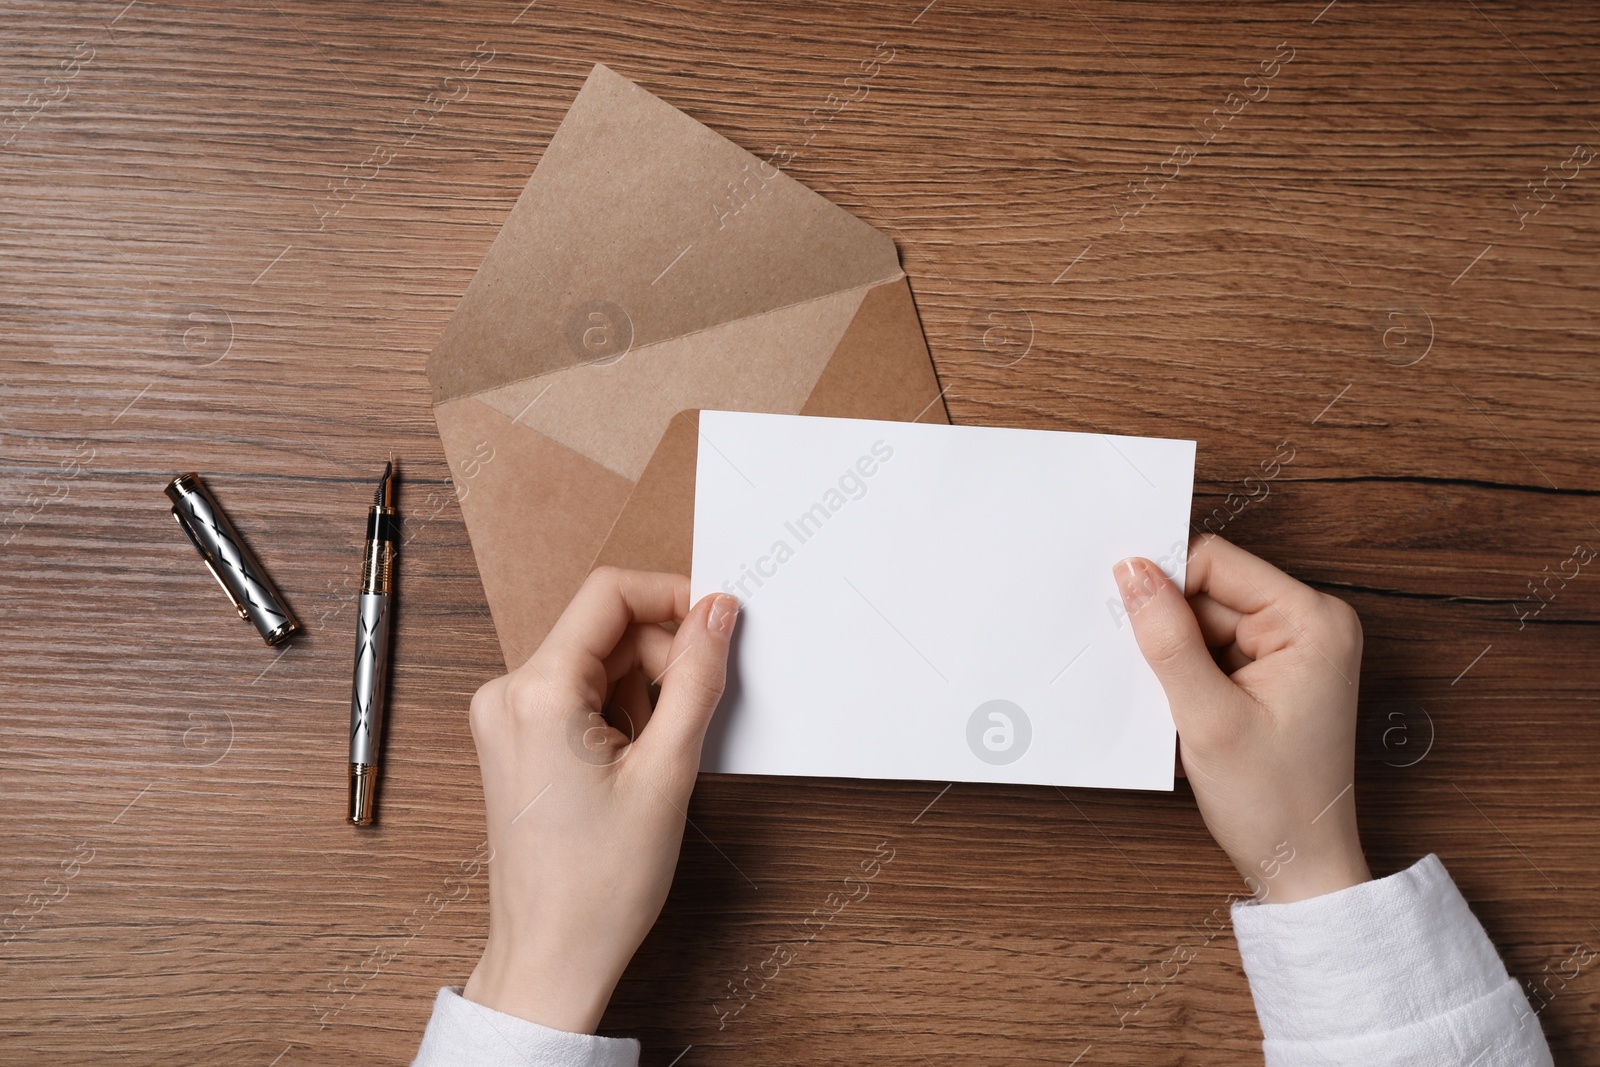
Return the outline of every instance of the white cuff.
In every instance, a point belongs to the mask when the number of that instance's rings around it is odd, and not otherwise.
[[[559,1031],[481,1005],[460,996],[461,987],[445,987],[440,990],[413,1067],[637,1067],[641,1047],[637,1040],[608,1038]]]
[[[1478,1067],[1531,1067],[1553,1063],[1535,1016],[1437,856],[1430,854],[1407,870],[1323,896],[1285,904],[1236,903],[1231,910],[1235,932],[1265,1038],[1264,1049],[1269,1067],[1339,1064],[1471,1063]]]

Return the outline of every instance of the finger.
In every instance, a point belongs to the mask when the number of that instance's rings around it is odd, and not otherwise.
[[[1289,605],[1298,606],[1315,597],[1314,591],[1267,562],[1218,536],[1195,537],[1191,542],[1186,571],[1185,591],[1188,596],[1203,592],[1220,604],[1242,614],[1254,614],[1272,605],[1282,608]]]
[[[629,626],[635,623],[658,623],[682,618],[688,607],[688,577],[656,572],[630,571],[612,567],[599,567],[590,574],[570,604],[565,609],[534,658],[551,667],[563,667],[581,672],[592,662],[602,660],[614,650]]]
[[[660,693],[655,704],[650,731],[641,738],[644,760],[672,773],[675,779],[692,781],[697,768],[704,734],[724,690],[729,645],[736,620],[738,600],[725,594],[713,594],[698,602],[679,626],[670,651],[670,658],[659,679]]]
[[[583,762],[595,767],[607,767],[617,762],[630,740],[630,724],[625,714],[611,703],[600,709],[592,707],[573,709],[564,726],[569,749]]]
[[[1213,660],[1193,611],[1177,587],[1151,561],[1137,557],[1117,563],[1114,573],[1140,650],[1164,689],[1180,734],[1187,728],[1186,717],[1231,704],[1235,689]]]
[[[1197,593],[1187,598],[1199,624],[1206,644],[1214,649],[1232,643],[1236,638],[1238,626],[1242,615],[1236,610],[1221,604],[1205,593]]]
[[[616,646],[604,660],[608,688],[631,671],[640,669],[652,678],[665,669],[674,635],[657,623],[637,623],[630,626]]]
[[[1225,646],[1216,648],[1213,655],[1215,661],[1224,673],[1230,676],[1247,665],[1254,662],[1253,658],[1242,651],[1237,643],[1230,643]]]

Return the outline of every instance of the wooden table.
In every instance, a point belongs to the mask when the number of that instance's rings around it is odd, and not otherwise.
[[[499,652],[428,405],[424,360],[591,64],[601,60],[750,149],[797,148],[789,172],[897,240],[955,422],[1193,437],[1200,443],[1195,518],[1359,608],[1367,633],[1357,791],[1372,867],[1384,875],[1437,851],[1538,1005],[1558,1063],[1600,1065],[1600,966],[1568,962],[1600,945],[1596,627],[1600,622],[1600,565],[1570,562],[1600,546],[1596,371],[1600,18],[1592,5],[1139,4],[745,3],[208,4],[14,3],[0,66],[3,295],[0,820],[6,938],[0,954],[0,1037],[6,1062],[319,1064],[407,1059],[439,985],[464,979],[486,922],[481,793],[464,711],[473,689],[500,670]],[[925,783],[705,779],[698,789],[673,897],[614,999],[604,1030],[643,1038],[646,1064],[906,1063],[1231,1064],[1260,1062],[1258,1029],[1223,905],[1240,884],[1181,787],[1173,796]],[[359,515],[387,454],[406,469],[401,607],[381,826],[359,833],[341,821]],[[280,652],[239,624],[168,516],[162,484],[185,469],[205,472],[309,631]],[[873,887],[777,970],[768,962],[864,858],[894,850]],[[400,124],[476,52],[471,88],[409,137]],[[833,113],[847,76],[892,51],[866,96]],[[1236,515],[1245,478],[1285,450],[1294,458]],[[738,1013],[730,982],[760,991]]]

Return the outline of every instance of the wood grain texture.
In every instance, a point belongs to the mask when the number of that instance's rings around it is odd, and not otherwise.
[[[592,62],[604,62],[760,155],[787,150],[789,173],[896,238],[955,421],[1195,438],[1198,525],[1287,441],[1295,457],[1225,533],[1360,610],[1367,634],[1357,795],[1376,872],[1439,852],[1519,978],[1549,990],[1540,1017],[1560,1064],[1600,1066],[1600,967],[1551,981],[1576,946],[1600,946],[1600,737],[1595,730],[1600,574],[1588,567],[1531,619],[1530,587],[1600,535],[1597,339],[1600,168],[1571,163],[1576,146],[1599,146],[1600,13],[1587,4],[1169,4],[547,2],[170,4],[11,3],[0,67],[0,359],[0,591],[0,852],[4,857],[0,1033],[8,1062],[301,1064],[404,1061],[414,1049],[438,985],[464,979],[482,942],[486,884],[462,874],[483,837],[481,798],[464,709],[500,657],[428,405],[424,360]],[[640,1035],[648,1064],[994,1063],[1227,1065],[1260,1062],[1259,1033],[1231,934],[1207,923],[1239,885],[1182,788],[1172,797],[995,786],[714,779],[699,784],[675,890],[606,1016],[606,1032]],[[359,834],[340,821],[359,514],[385,455],[403,458],[405,540],[381,826]],[[281,656],[237,622],[167,515],[164,480],[202,471],[308,628]],[[894,850],[880,877],[730,1019],[730,994],[879,846]],[[487,56],[463,95],[409,130],[403,123],[476,51]],[[1183,946],[1195,957],[1151,999],[1131,990]],[[832,112],[878,48],[893,51],[861,97]]]

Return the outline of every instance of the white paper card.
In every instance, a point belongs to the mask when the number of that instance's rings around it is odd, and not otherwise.
[[[1176,734],[1164,694],[1138,649],[1111,571],[1117,561],[1136,554],[1153,560],[1182,586],[1196,449],[1193,442],[1051,431],[713,411],[700,412],[691,596],[728,591],[743,602],[731,656],[728,685],[706,741],[701,770],[728,773],[995,782],[1172,790]]]

